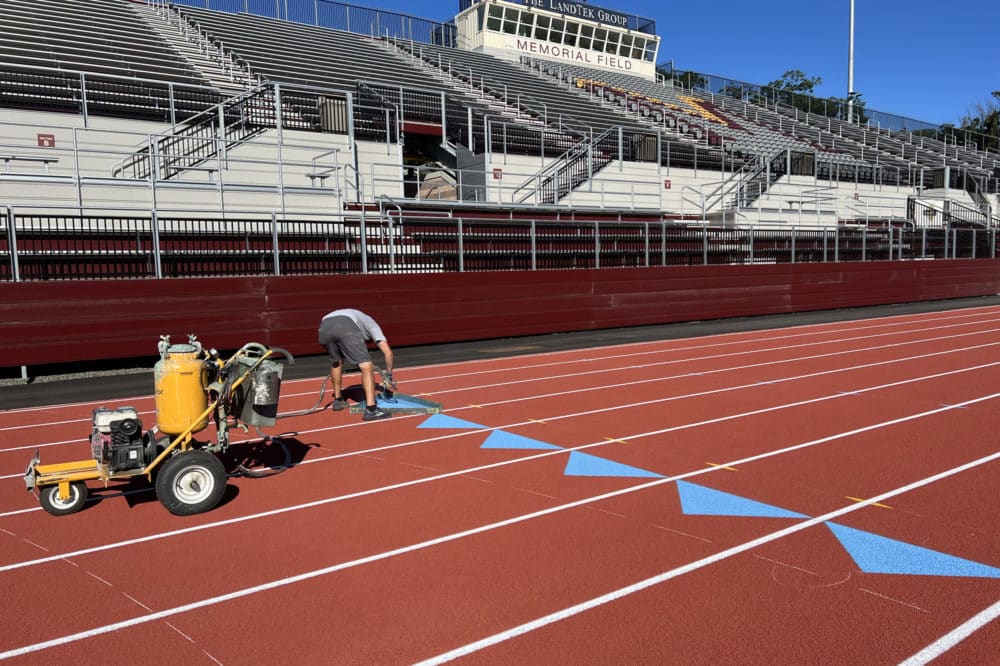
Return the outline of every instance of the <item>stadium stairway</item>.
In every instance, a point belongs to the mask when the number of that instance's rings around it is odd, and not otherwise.
[[[254,86],[256,82],[253,78],[245,64],[237,62],[214,44],[192,24],[182,18],[181,14],[172,12],[164,6],[152,6],[132,3],[131,7],[151,30],[158,35],[178,53],[211,84],[217,88],[227,97],[234,97]]]

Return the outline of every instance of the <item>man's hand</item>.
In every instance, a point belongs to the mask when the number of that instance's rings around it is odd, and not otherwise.
[[[387,370],[382,370],[380,374],[381,374],[383,386],[387,389],[395,392],[397,390],[398,386],[395,381],[392,372]]]

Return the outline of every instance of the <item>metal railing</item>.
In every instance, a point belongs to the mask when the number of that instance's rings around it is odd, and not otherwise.
[[[174,4],[183,5],[233,13],[244,13],[375,36],[389,36],[429,43],[454,46],[456,42],[456,26],[452,23],[443,23],[410,15],[330,0],[174,0]],[[146,0],[156,5],[158,0]]]
[[[814,228],[796,229],[723,228],[678,224],[663,219],[646,221],[536,218],[506,219],[410,212],[390,203],[380,213],[336,218],[317,216],[250,215],[220,219],[209,216],[166,216],[153,211],[116,215],[38,214],[7,207],[0,210],[0,281],[29,281],[314,274],[408,273],[741,264],[980,258],[997,257],[997,230],[947,227]]]
[[[699,72],[677,70],[660,65],[661,75],[683,88],[742,99],[767,108],[774,108],[780,104],[803,110],[826,117],[846,119],[847,105],[845,100],[830,98],[826,99]],[[855,106],[855,115],[867,126],[895,132],[908,132],[917,137],[925,137],[971,149],[1000,152],[1000,136],[983,134],[946,124],[937,124],[877,110]]]

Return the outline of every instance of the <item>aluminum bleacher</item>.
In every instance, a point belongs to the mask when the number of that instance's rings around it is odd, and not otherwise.
[[[172,101],[182,116],[192,115],[220,101],[204,77],[142,20],[131,4],[117,0],[7,0],[3,7],[3,28],[0,32],[0,99],[5,106],[46,110],[75,111],[79,109],[79,100],[86,94],[89,112],[106,115],[166,119]]]
[[[118,159],[111,175],[129,181],[167,180],[184,187],[205,184],[205,201],[218,188],[221,205],[238,200],[224,190],[274,188],[284,212],[287,191],[350,187],[354,195],[337,194],[335,207],[342,211],[348,195],[371,200],[379,196],[410,198],[423,187],[416,169],[466,172],[464,185],[451,188],[449,196],[460,200],[529,206],[619,207],[687,217],[739,207],[737,224],[759,224],[769,206],[786,212],[765,220],[776,226],[808,223],[816,227],[837,224],[843,197],[859,193],[834,191],[843,183],[896,187],[880,204],[883,220],[900,218],[907,196],[934,187],[944,166],[953,169],[946,184],[996,180],[998,160],[984,151],[913,134],[851,124],[788,107],[681,88],[620,73],[529,59],[519,62],[457,48],[345,31],[245,13],[231,12],[154,2],[144,5],[123,0],[10,0],[5,6],[0,42],[0,106],[85,112],[169,122],[155,138],[143,138]],[[221,101],[224,89],[166,30],[176,27],[181,36],[229,56],[264,86],[281,83],[231,108],[217,107],[193,121],[189,117]],[[301,130],[302,163],[342,150],[353,156],[334,166],[287,169],[287,150],[279,145],[277,178],[253,138],[284,142],[279,133]],[[338,141],[309,154],[317,132],[340,135]],[[748,219],[747,210],[773,187],[781,191]],[[65,154],[55,166],[63,177],[72,162]],[[867,211],[839,216],[840,221],[868,218]],[[149,12],[171,17],[154,27]],[[11,152],[12,160],[23,160],[35,153]],[[323,122],[324,109],[338,122]],[[176,102],[187,105],[175,118]],[[353,95],[353,117],[345,112]],[[28,168],[14,161],[16,172]]]
[[[418,69],[393,58],[369,38],[352,33],[244,14],[234,14],[191,7],[178,7],[179,13],[199,29],[237,55],[257,75],[268,80],[351,90],[356,94],[356,108],[361,110],[355,117],[357,131],[377,140],[383,133],[380,110],[389,107],[398,108],[404,122],[421,122],[444,125],[456,140],[461,137],[460,129],[466,125],[466,108],[471,107],[481,115],[486,110],[474,101],[464,98],[460,91],[450,91],[443,119],[439,82]]]

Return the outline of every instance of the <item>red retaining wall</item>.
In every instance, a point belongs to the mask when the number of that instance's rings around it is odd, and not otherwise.
[[[398,275],[372,275],[9,283],[0,285],[0,366],[36,365],[97,359],[153,356],[161,333],[182,341],[190,331],[207,345],[228,351],[250,341],[285,347],[294,354],[320,354],[315,332],[322,314],[338,307],[360,307],[379,319],[394,346],[653,324],[1000,294],[1000,259],[931,261],[676,267],[520,272],[492,272]]]

